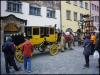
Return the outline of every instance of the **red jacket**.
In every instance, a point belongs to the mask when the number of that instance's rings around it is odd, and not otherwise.
[[[24,44],[22,48],[23,55],[27,57],[31,57],[33,50],[33,46],[29,40],[27,40]]]

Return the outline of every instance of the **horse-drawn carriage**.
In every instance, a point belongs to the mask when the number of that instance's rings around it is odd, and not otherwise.
[[[49,48],[49,51],[51,55],[54,55],[58,53],[57,36],[58,38],[55,27],[47,27],[33,26],[27,26],[23,29],[25,29],[25,34],[18,34],[12,35],[12,38],[14,42],[16,45],[16,51],[15,55],[16,59],[20,62],[23,62],[22,48],[22,44],[23,45],[25,41],[25,37],[28,37],[31,42],[35,47],[35,50],[37,50],[37,49],[41,52],[45,52],[46,48]]]

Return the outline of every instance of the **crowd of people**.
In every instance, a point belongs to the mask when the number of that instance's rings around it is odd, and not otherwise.
[[[96,49],[99,53],[99,57],[98,62],[99,65],[98,66],[100,69],[100,46],[98,45],[100,45],[99,41],[100,41],[99,37],[99,33],[95,34],[97,33],[93,33],[90,35],[85,35],[83,39],[83,43],[84,51],[83,52],[85,60],[86,63],[85,63],[84,67],[89,68],[89,57],[91,54],[92,56]],[[12,66],[13,66],[13,68],[17,71],[21,70],[20,69],[20,67],[17,67],[14,57],[15,57],[15,54],[16,46],[12,40],[12,39],[10,36],[3,45],[2,48],[3,53],[4,51],[5,62],[6,72],[9,73],[10,73],[10,71],[9,67]],[[22,47],[22,51],[24,59],[24,70],[28,72],[31,72],[31,58],[33,53],[34,47],[30,41],[28,40],[30,39],[26,39],[25,42]],[[73,43],[73,45],[75,45],[74,42],[74,35],[71,36],[72,40],[69,42],[68,43],[68,47],[71,48],[72,48],[71,44]],[[61,37],[62,41],[61,39],[61,44],[65,45],[66,40],[65,42],[64,38],[65,39],[64,35],[65,37],[65,33],[63,33],[63,37]],[[67,36],[69,33],[66,33]],[[64,48],[61,49],[64,50]]]

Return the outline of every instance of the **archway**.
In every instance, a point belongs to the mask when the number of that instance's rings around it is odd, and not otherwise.
[[[13,23],[8,23],[4,28],[4,41],[12,34],[13,34],[19,31],[19,27],[18,29],[17,24]]]

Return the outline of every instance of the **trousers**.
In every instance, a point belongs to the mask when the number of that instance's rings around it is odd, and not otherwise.
[[[19,70],[15,62],[14,57],[11,58],[7,57],[4,53],[5,58],[5,62],[6,72],[9,73],[10,71],[9,70],[9,66],[13,66],[13,67],[17,72]]]
[[[24,55],[24,70],[31,71],[31,57],[25,57]]]
[[[89,55],[85,55],[85,62],[88,67],[89,65]]]

